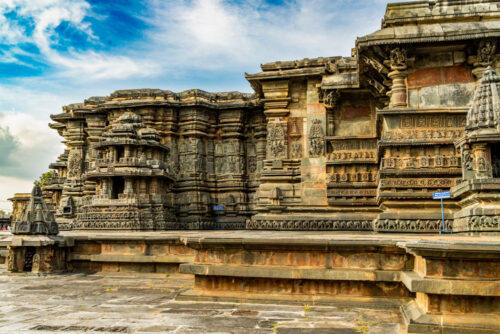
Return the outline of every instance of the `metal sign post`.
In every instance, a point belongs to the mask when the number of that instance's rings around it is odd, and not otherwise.
[[[225,210],[225,206],[215,205],[214,204],[213,209],[216,212],[217,218],[215,230],[221,230],[220,216],[220,212],[224,210]]]
[[[440,199],[441,203],[442,224],[442,228],[439,232],[439,234],[445,233],[449,233],[452,234],[452,231],[447,231],[446,229],[444,216],[444,212],[443,199],[451,198],[450,191],[443,191],[441,192],[434,192],[433,195],[433,199]]]

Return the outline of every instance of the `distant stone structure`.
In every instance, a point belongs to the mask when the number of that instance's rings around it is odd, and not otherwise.
[[[7,269],[10,272],[32,272],[36,273],[57,271],[65,269],[65,249],[66,241],[61,237],[57,237],[59,230],[53,212],[48,207],[43,198],[43,194],[41,188],[36,184],[31,193],[28,203],[24,205],[22,210],[13,222],[12,229],[12,236],[1,240],[1,245],[7,246],[8,254],[6,259]]]
[[[20,214],[21,214],[24,207],[29,201],[30,199],[30,193],[15,193],[13,197],[8,199],[8,200],[12,202],[12,211],[11,222],[16,221]]]
[[[245,75],[254,90],[254,95],[238,93],[210,93],[194,90],[177,93],[155,89],[122,90],[105,97],[92,97],[79,104],[65,106],[62,113],[52,116],[52,127],[63,136],[67,149],[52,166],[58,174],[45,188],[51,195],[61,229],[148,230],[214,228],[216,216],[212,206],[225,206],[219,215],[223,229],[314,230],[339,230],[397,232],[435,232],[442,229],[440,203],[432,199],[432,192],[452,189],[453,198],[445,201],[446,228],[456,231],[500,231],[496,203],[500,195],[498,167],[500,163],[498,134],[500,114],[497,77],[493,72],[500,70],[500,13],[497,1],[436,0],[389,4],[380,30],[358,39],[351,57],[330,57],[261,64],[262,72]]]
[[[0,214],[0,230],[4,229],[3,228],[7,229],[9,227],[10,229],[11,221],[11,215],[9,214]]]
[[[20,215],[18,215],[13,223],[12,230],[12,234],[21,235],[56,235],[59,233],[57,224],[53,214],[48,208],[42,196],[42,189],[36,184],[31,192],[31,196],[28,203],[24,206]]]

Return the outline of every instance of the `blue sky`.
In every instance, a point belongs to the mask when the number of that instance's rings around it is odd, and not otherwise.
[[[251,88],[244,78],[243,72],[254,73],[260,71],[259,64],[272,61],[342,55],[348,56],[356,37],[378,30],[385,10],[386,0],[185,0],[0,0],[0,209],[10,210],[10,203],[5,200],[16,192],[29,192],[33,182],[64,149],[56,132],[48,128],[49,114],[60,113],[62,105],[83,101],[87,97],[108,95],[117,89],[138,88],[157,88],[179,91],[192,88],[198,88],[209,91],[234,91],[251,92]]]

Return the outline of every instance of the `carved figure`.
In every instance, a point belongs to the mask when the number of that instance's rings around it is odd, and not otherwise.
[[[270,155],[271,158],[284,158],[285,148],[285,133],[283,127],[279,124],[271,123],[268,128],[269,135],[268,136],[268,142],[267,142]]]
[[[33,260],[32,267],[32,271],[34,272],[38,272],[40,271],[41,259],[39,254],[37,252],[33,257],[32,262]]]
[[[17,271],[17,269],[15,265],[15,255],[11,249],[7,257],[7,269],[9,272],[13,272]]]
[[[470,171],[473,170],[474,162],[468,145],[464,145],[464,146],[462,149],[462,163],[465,169]]]
[[[325,107],[329,109],[334,109],[336,105],[339,100],[340,96],[340,92],[337,90],[331,90],[326,94],[325,101]]]
[[[301,142],[297,140],[297,141],[292,142],[291,147],[290,157],[293,159],[300,159],[302,156],[302,146]]]
[[[482,40],[480,41],[477,54],[478,62],[483,65],[490,65],[493,60],[496,50],[496,44],[495,40],[491,39],[485,39],[487,40]]]
[[[401,47],[396,47],[390,51],[390,62],[391,68],[396,69],[403,69],[407,67],[407,51],[405,48]]]
[[[314,119],[312,123],[309,134],[309,154],[313,157],[318,157],[323,153],[324,149],[324,132],[322,126],[322,121],[318,119]]]
[[[72,150],[69,155],[68,160],[68,177],[73,178],[78,178],[81,176],[82,168],[82,153],[78,150]]]

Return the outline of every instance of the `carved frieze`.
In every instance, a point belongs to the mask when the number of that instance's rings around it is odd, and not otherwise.
[[[376,231],[397,232],[434,232],[438,231],[442,229],[442,220],[438,219],[377,219],[374,226]],[[447,226],[447,230],[451,230],[452,220],[445,220],[445,226]]]
[[[329,182],[341,183],[350,182],[375,182],[377,178],[377,172],[373,171],[371,172],[349,172],[333,173],[329,175]]]
[[[319,231],[324,230],[341,230],[364,231],[369,231],[373,230],[372,220],[368,219],[363,220],[361,219],[342,219],[338,220],[330,219],[315,219],[310,217],[308,218],[304,217],[303,219],[297,218],[299,219],[254,219],[247,221],[246,227],[247,229],[270,230],[315,230]]]
[[[328,196],[337,197],[373,197],[377,195],[377,190],[373,188],[332,188],[328,190]]]
[[[449,188],[455,185],[457,180],[452,178],[386,178],[380,180],[380,187],[383,188]]]
[[[459,231],[498,231],[500,228],[500,216],[496,215],[480,215],[478,216],[473,216],[458,218],[456,218],[454,224],[454,228]]]
[[[399,157],[389,157],[381,159],[381,169],[409,169],[432,168],[460,168],[460,158],[454,155],[448,156],[441,155],[437,155],[432,157],[428,156]]]
[[[377,158],[377,139],[370,140],[362,139],[351,140],[349,139],[336,139],[334,140],[329,140],[329,144],[333,152],[328,153],[328,159],[333,162],[343,163],[350,162],[368,162],[375,163]]]
[[[466,124],[466,118],[462,115],[404,115],[400,117],[400,121],[399,125],[401,129],[418,128],[464,128]]]
[[[394,130],[386,132],[382,135],[382,141],[391,141],[403,143],[406,141],[444,141],[452,143],[453,141],[458,139],[462,137],[465,131],[461,129],[436,129],[414,130],[406,130],[403,129],[399,130]]]

